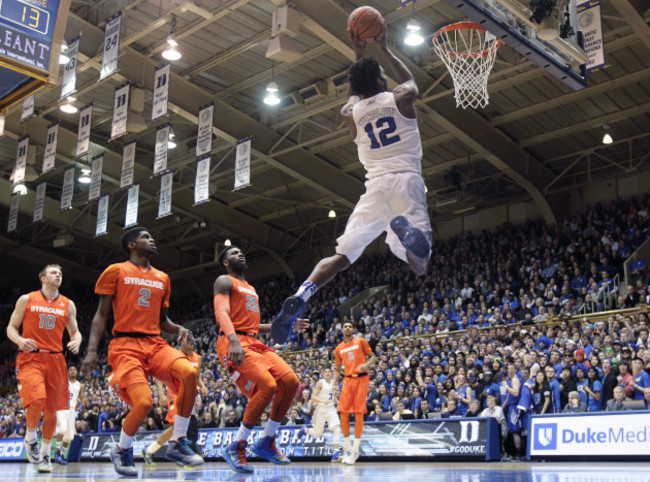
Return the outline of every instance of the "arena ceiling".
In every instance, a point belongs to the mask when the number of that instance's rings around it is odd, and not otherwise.
[[[65,38],[69,41],[82,32],[77,77],[77,106],[94,103],[90,157],[105,153],[102,193],[112,193],[107,235],[95,239],[96,205],[86,203],[87,187],[76,184],[73,210],[58,213],[63,170],[73,164],[80,168],[86,160],[74,160],[78,117],[59,111],[60,86],[36,95],[36,118],[19,125],[19,105],[8,113],[4,137],[0,139],[0,225],[6,230],[17,139],[26,134],[37,148],[35,169],[40,172],[47,125],[60,122],[56,169],[39,178],[48,180],[44,222],[31,226],[36,182],[28,184],[29,193],[21,199],[18,232],[0,237],[0,258],[7,278],[8,268],[61,261],[77,277],[94,280],[103,267],[121,257],[116,248],[122,231],[126,193],[118,189],[123,143],[137,139],[136,182],[140,183],[139,223],[149,227],[163,249],[156,265],[197,289],[215,274],[214,253],[227,238],[244,247],[261,272],[304,273],[319,255],[329,252],[363,189],[364,173],[338,111],[346,100],[346,86],[337,88],[332,81],[346,70],[355,56],[347,40],[346,21],[350,12],[367,1],[299,0],[290,3],[301,14],[300,33],[295,39],[303,54],[295,61],[275,62],[265,56],[271,37],[271,16],[279,2],[266,0],[118,0],[90,1],[72,0]],[[549,223],[562,216],[563,195],[588,183],[650,169],[650,13],[644,1],[612,0],[602,5],[607,68],[590,74],[588,88],[574,91],[507,46],[501,48],[489,82],[490,104],[479,111],[456,109],[452,84],[446,68],[430,46],[406,47],[401,40],[412,11],[393,0],[370,2],[384,15],[394,49],[415,74],[421,94],[417,107],[424,150],[423,169],[433,223],[493,205],[532,200]],[[127,81],[146,90],[145,119],[150,115],[154,69],[164,62],[161,56],[172,22],[183,58],[171,64],[169,117],[179,143],[170,153],[169,167],[174,169],[173,215],[157,221],[159,180],[151,178],[156,123],[109,143],[114,88]],[[193,194],[198,107],[215,103],[210,202],[193,207]],[[120,10],[124,16],[118,74],[98,82],[105,20]],[[427,33],[465,18],[444,0],[419,0],[414,11]],[[251,187],[233,192],[234,142],[253,135]],[[262,103],[265,88],[273,76],[286,102],[272,110]],[[603,124],[608,124],[615,143],[602,146]],[[300,91],[314,85],[318,94],[303,102]],[[54,239],[71,234],[69,246],[53,248]],[[338,216],[327,218],[332,208]]]

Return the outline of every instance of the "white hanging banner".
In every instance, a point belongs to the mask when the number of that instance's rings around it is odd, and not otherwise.
[[[210,166],[211,157],[209,156],[197,161],[194,195],[194,206],[209,201],[209,188]]]
[[[79,49],[79,36],[73,42],[69,44],[68,50],[66,54],[70,60],[65,65],[63,69],[62,85],[60,98],[61,100],[76,92],[76,74],[77,60]]]
[[[153,105],[152,108],[152,121],[165,116],[168,112],[168,102],[169,82],[170,64],[166,64],[156,69],[154,79]]]
[[[123,150],[123,157],[121,174],[120,185],[121,189],[125,188],[133,184],[134,178],[134,164],[136,148],[136,141],[134,140],[124,145]]]
[[[587,73],[602,68],[606,66],[605,58],[603,33],[601,17],[601,11],[600,0],[593,0],[576,6],[578,11],[577,15],[579,31],[582,31],[584,38],[584,49],[588,56],[588,61],[586,65]]]
[[[59,123],[48,126],[47,133],[47,137],[42,169],[43,174],[52,170],[55,166],[56,152],[58,140],[58,135]]]
[[[252,138],[250,137],[237,142],[235,166],[235,173],[234,190],[241,189],[250,186],[250,158]]]
[[[88,193],[89,196],[88,199],[89,202],[99,198],[101,189],[102,172],[103,162],[103,155],[100,155],[93,158],[91,168],[91,180]]]
[[[102,80],[108,77],[117,71],[120,45],[120,36],[122,16],[121,11],[117,14],[106,21],[104,45],[101,70],[99,80]]]
[[[212,128],[213,120],[214,104],[211,104],[199,110],[199,120],[197,141],[196,150],[196,157],[198,158],[211,153],[212,145]]]
[[[0,115],[0,139],[3,135],[4,136],[5,121],[5,117],[4,115]]]
[[[26,164],[27,160],[27,156],[29,141],[29,137],[27,136],[19,139],[17,147],[17,155],[15,168],[14,173],[13,182],[13,186],[15,186],[24,183],[25,179]]]
[[[36,190],[35,202],[33,216],[33,223],[41,222],[43,219],[44,204],[47,185],[47,182],[43,181],[44,182],[39,183]]]
[[[80,157],[86,155],[89,151],[90,140],[91,122],[93,104],[91,103],[81,109],[79,119],[78,136],[75,157]]]
[[[18,211],[20,194],[13,194],[11,198],[9,216],[8,220],[7,233],[10,233],[16,230],[17,226]]]
[[[20,124],[28,120],[34,116],[35,104],[35,94],[32,94],[23,100],[22,108],[22,112],[20,120]]]
[[[168,144],[170,124],[167,124],[157,129],[156,137],[153,172],[153,176],[157,176],[161,174],[165,171],[167,166]]]
[[[62,189],[61,200],[61,206],[60,211],[62,212],[72,208],[72,201],[74,190],[74,183],[75,167],[68,167],[64,172],[64,180]]]
[[[111,141],[126,134],[127,130],[128,100],[129,102],[129,83],[126,83],[124,86],[116,88],[114,98],[113,115],[111,127],[111,135],[110,139]]]
[[[127,201],[125,221],[124,227],[127,228],[131,227],[137,224],[138,212],[139,185],[140,184],[135,184],[129,188]]]
[[[171,214],[172,189],[173,177],[173,170],[169,171],[160,177],[161,184],[159,202],[158,219],[167,216]]]
[[[98,202],[97,220],[95,237],[101,236],[106,234],[107,232],[108,206],[109,208],[109,194],[106,194],[100,198]]]

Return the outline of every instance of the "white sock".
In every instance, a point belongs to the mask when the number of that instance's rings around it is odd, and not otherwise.
[[[318,289],[317,285],[312,282],[307,280],[301,285],[295,295],[299,297],[306,303],[310,297],[314,295]]]
[[[175,421],[174,424],[172,439],[177,441],[178,439],[186,436],[190,418],[188,417],[183,417],[177,414],[173,417]]]
[[[126,450],[130,448],[131,448],[135,435],[134,436],[130,436],[123,431],[125,430],[122,430],[120,434],[119,446],[122,450]]]
[[[156,441],[147,447],[146,451],[150,454],[152,455],[158,451],[161,447],[161,445]]]
[[[51,451],[52,439],[47,440],[43,439],[42,442],[41,449],[40,451],[41,457],[45,456],[49,456],[51,455]]]
[[[266,426],[265,427],[262,436],[262,438],[267,437],[273,437],[277,431],[277,430],[281,423],[281,421],[275,421],[271,419],[269,419]]]
[[[32,442],[37,439],[37,429],[35,428],[27,428],[26,431],[25,440],[28,442]]]
[[[62,446],[62,442],[59,442],[58,439],[56,443],[55,447],[56,445],[56,450],[61,450]]]
[[[251,433],[252,429],[247,427],[242,423],[239,428],[239,429],[235,438],[236,441],[247,441],[247,440]]]
[[[358,453],[360,449],[360,443],[361,439],[359,438],[355,438],[353,446],[353,451],[354,453]]]
[[[349,452],[353,449],[350,448],[352,447],[349,436],[345,437],[344,436],[344,441],[345,451]]]

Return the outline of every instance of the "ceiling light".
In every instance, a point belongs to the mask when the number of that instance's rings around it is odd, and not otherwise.
[[[421,26],[419,22],[415,18],[411,18],[407,24],[407,29],[408,33],[404,41],[405,44],[411,46],[416,46],[422,44],[424,41],[424,37],[418,32],[421,30]]]
[[[280,99],[277,93],[279,90],[277,83],[275,81],[271,81],[266,88],[266,95],[263,101],[266,104],[272,106],[276,105],[280,103]]]
[[[14,186],[13,191],[14,194],[25,195],[27,194],[27,189],[26,185],[21,183],[21,184]]]
[[[90,173],[91,173],[90,169],[85,169],[85,168],[81,170],[81,175],[78,179],[78,181],[82,184],[89,184],[91,181]]]
[[[336,217],[336,213],[335,210],[331,209],[328,214],[329,219],[330,218],[334,218]]]
[[[224,246],[227,247],[231,246],[232,244],[230,239],[226,239],[224,242]]]
[[[59,109],[63,112],[67,114],[73,114],[78,112],[78,108],[74,105],[74,101],[77,100],[73,97],[68,97],[62,104],[61,102]]]
[[[163,51],[162,53],[162,57],[167,60],[171,61],[175,61],[180,59],[183,55],[174,47],[170,46],[170,47]]]
[[[175,134],[173,129],[170,125],[170,128],[168,136],[168,149],[173,149],[177,147],[177,143],[174,141],[175,137]]]
[[[68,50],[68,46],[67,42],[63,39],[61,46],[59,60],[59,64],[63,65],[67,64],[70,60],[66,53]]]
[[[177,146],[176,141],[175,143],[172,139],[168,139],[168,146],[167,144],[168,149],[175,149]]]
[[[182,57],[182,54],[177,50],[178,44],[174,37],[174,33],[176,28],[176,17],[172,15],[171,24],[171,29],[167,39],[168,48],[162,52],[162,57],[167,60],[173,61],[178,60]]]
[[[613,143],[613,139],[611,135],[609,133],[609,127],[606,123],[603,127],[604,134],[602,139],[602,143],[606,145],[612,144]]]

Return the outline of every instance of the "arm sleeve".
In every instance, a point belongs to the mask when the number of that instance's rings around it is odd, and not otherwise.
[[[113,264],[108,267],[100,276],[96,284],[95,293],[99,295],[115,295],[120,270],[118,264]]]

